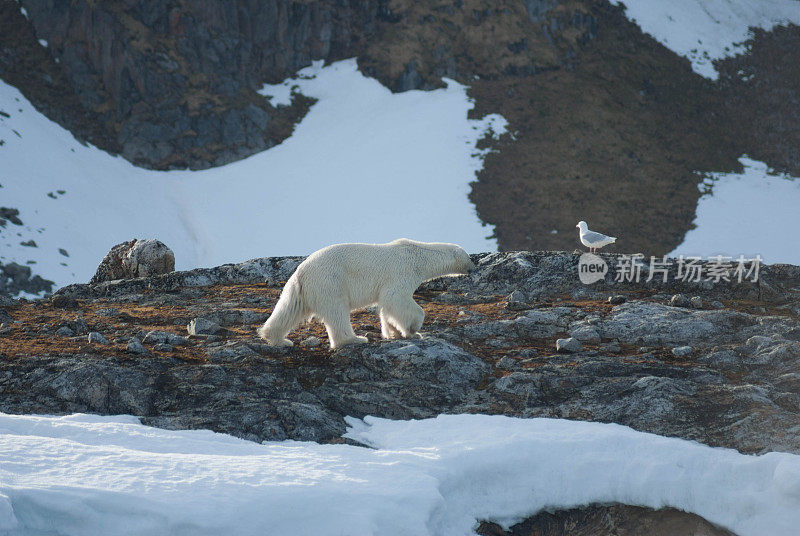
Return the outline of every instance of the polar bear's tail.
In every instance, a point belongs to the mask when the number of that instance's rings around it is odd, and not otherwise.
[[[302,298],[301,286],[296,276],[292,276],[285,286],[271,315],[257,332],[260,337],[275,346],[292,346],[291,340],[286,339],[286,335],[302,322],[308,318],[309,314]]]

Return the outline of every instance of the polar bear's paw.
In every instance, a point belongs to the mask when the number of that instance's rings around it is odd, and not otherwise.
[[[286,338],[279,339],[273,340],[264,336],[259,333],[260,337],[269,345],[275,347],[290,347],[294,346],[292,341]]]
[[[368,343],[367,337],[361,336],[356,336],[335,342],[335,348],[337,348],[348,345],[357,344],[363,344]]]

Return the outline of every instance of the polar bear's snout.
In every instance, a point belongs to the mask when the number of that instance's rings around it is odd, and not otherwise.
[[[470,274],[478,268],[472,261],[468,253],[458,246],[454,246],[453,255],[456,260],[456,273],[463,274]]]

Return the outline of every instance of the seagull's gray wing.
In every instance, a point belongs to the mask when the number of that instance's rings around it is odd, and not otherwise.
[[[586,233],[582,234],[582,238],[591,243],[596,243],[613,238],[606,235],[592,231],[587,231]]]

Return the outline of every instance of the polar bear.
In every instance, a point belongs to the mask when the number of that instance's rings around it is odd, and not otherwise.
[[[315,317],[325,324],[331,348],[335,349],[347,344],[366,343],[368,338],[356,335],[350,322],[350,311],[374,304],[378,306],[383,339],[414,336],[420,329],[424,319],[424,311],[413,299],[413,294],[423,281],[446,275],[462,275],[476,269],[469,256],[461,247],[454,244],[421,242],[403,238],[384,244],[345,243],[328,246],[313,253],[299,265],[284,287],[272,314],[257,332],[260,337],[275,346],[293,346],[285,336],[301,323]]]

